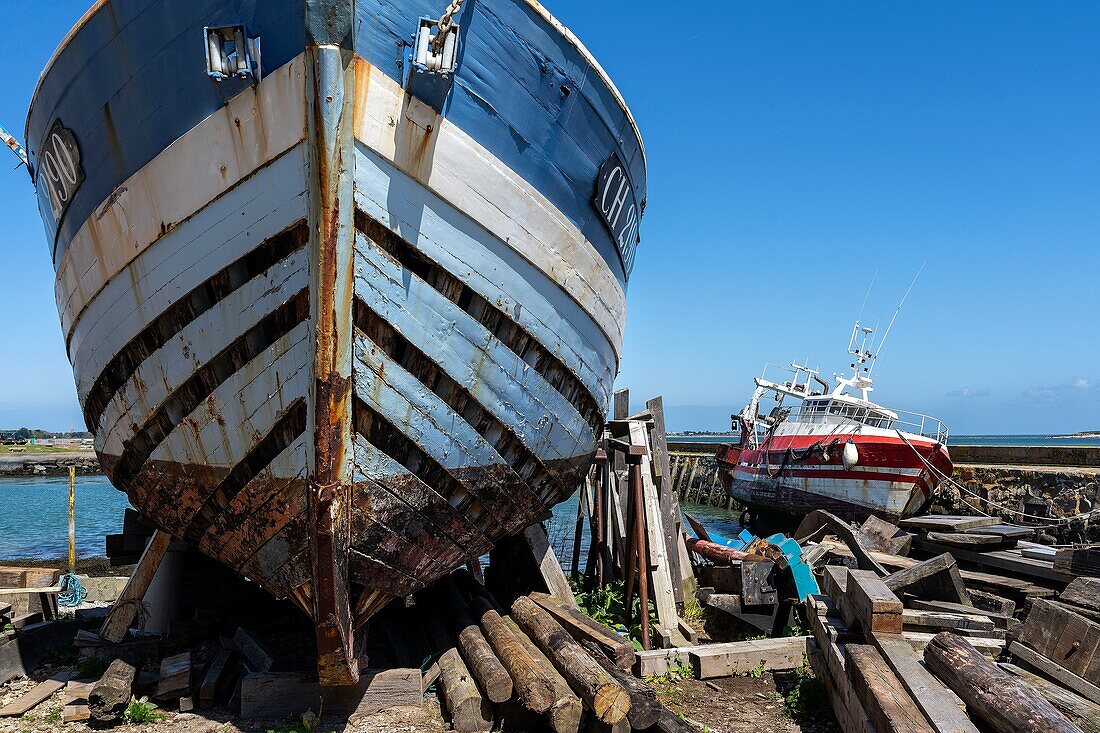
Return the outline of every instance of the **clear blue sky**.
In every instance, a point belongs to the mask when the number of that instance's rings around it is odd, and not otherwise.
[[[844,347],[869,281],[880,272],[864,318],[887,320],[921,262],[928,264],[891,336],[878,373],[879,398],[888,405],[937,414],[957,433],[1061,432],[1100,428],[1100,246],[1100,4],[1093,2],[636,2],[547,1],[548,6],[586,42],[618,84],[640,123],[649,156],[649,205],[629,296],[630,315],[620,385],[629,386],[636,400],[663,393],[672,429],[722,429],[751,392],[751,378],[765,362],[809,357],[827,373],[847,365]],[[82,424],[52,296],[53,275],[27,175],[0,166],[4,260],[0,273],[0,425],[65,429]],[[0,122],[20,136],[37,74],[61,37],[90,1],[4,2]]]

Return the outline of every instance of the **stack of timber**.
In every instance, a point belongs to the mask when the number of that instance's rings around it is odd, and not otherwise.
[[[572,576],[587,590],[604,587],[616,580],[624,582],[626,594],[624,625],[629,628],[635,620],[628,618],[636,595],[645,609],[652,602],[657,612],[652,624],[648,614],[641,614],[642,642],[644,649],[680,647],[694,642],[693,632],[679,617],[685,601],[694,599],[695,578],[684,540],[681,511],[672,482],[661,397],[649,400],[641,413],[629,415],[629,393],[624,390],[615,393],[613,418],[607,424],[596,464],[581,488],[572,561]],[[580,566],[580,548],[586,513],[591,540],[583,575]]]
[[[23,567],[15,566],[0,566],[0,617],[3,621],[3,626],[10,630],[0,637],[0,644],[8,640],[12,629],[18,629],[57,617],[56,595],[60,590],[59,582],[60,570],[52,568]]]
[[[142,517],[140,513],[131,508],[126,508],[124,512],[123,529],[121,533],[105,535],[105,553],[112,567],[131,565],[135,564],[138,560],[155,531],[155,527]]]

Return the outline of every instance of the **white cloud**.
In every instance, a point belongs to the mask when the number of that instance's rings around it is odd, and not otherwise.
[[[960,398],[975,398],[988,396],[991,391],[987,388],[980,388],[964,387],[947,393],[947,397]]]
[[[1076,390],[1091,390],[1096,387],[1096,383],[1088,379],[1082,378],[1077,378],[1072,383],[1060,385],[1048,386],[1039,386],[1026,390],[1024,394],[1027,398],[1040,401],[1051,400],[1058,398],[1068,392]]]

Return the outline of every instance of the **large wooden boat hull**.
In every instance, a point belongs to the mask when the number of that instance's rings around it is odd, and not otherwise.
[[[644,201],[645,166],[641,140],[619,93],[580,43],[533,0],[480,0],[461,9],[458,69],[444,102],[428,103],[406,90],[407,43],[421,16],[439,16],[447,2],[360,0],[275,0],[258,4],[219,0],[100,0],[62,43],[39,83],[26,128],[32,171],[57,273],[57,304],[82,406],[104,470],[154,524],[302,607],[317,623],[321,681],[347,685],[357,678],[355,628],[391,598],[415,591],[533,522],[572,492],[589,466],[617,370],[625,318],[624,291],[635,242],[618,237],[594,199],[602,163],[613,155],[636,203]],[[242,24],[262,40],[262,74],[213,81],[203,58],[206,28]]]
[[[847,520],[860,522],[873,515],[892,521],[917,514],[926,508],[935,497],[942,475],[951,475],[952,465],[946,446],[914,435],[907,438],[853,434],[833,436],[829,449],[817,450],[810,448],[821,442],[820,436],[785,435],[772,437],[758,450],[728,446],[721,446],[716,455],[721,479],[731,497],[756,511],[799,517],[816,510],[827,510]],[[843,462],[843,447],[849,440],[858,448],[858,463],[849,467]]]

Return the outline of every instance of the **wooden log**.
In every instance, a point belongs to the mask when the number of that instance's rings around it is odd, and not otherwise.
[[[948,553],[941,555],[892,573],[884,579],[886,586],[897,595],[908,593],[926,600],[940,600],[971,605],[962,577],[954,557]]]
[[[454,729],[460,733],[477,733],[491,730],[493,721],[491,704],[480,692],[456,645],[457,640],[449,634],[440,615],[436,612],[434,604],[426,604],[420,616],[433,652],[437,657],[440,670],[440,683],[445,704]]]
[[[552,616],[578,641],[594,643],[613,659],[620,668],[628,670],[634,666],[635,650],[629,638],[622,636],[578,610],[566,607],[548,594],[532,593],[528,596]]]
[[[172,540],[172,536],[158,529],[153,535],[141,556],[129,580],[107,616],[100,630],[100,637],[112,642],[120,642],[125,637],[127,630],[137,615],[145,595]],[[92,715],[96,717],[96,711],[93,705]]]
[[[544,714],[554,733],[576,733],[580,729],[584,713],[583,705],[579,697],[572,691],[564,677],[556,670],[551,662],[525,633],[519,627],[512,618],[505,617],[504,621],[514,633],[517,639],[535,661],[540,669],[552,683],[554,701]]]
[[[867,715],[877,730],[901,733],[934,733],[933,729],[914,702],[904,690],[879,652],[872,646],[850,644],[845,647],[846,666],[853,690],[858,697]]]
[[[700,733],[700,730],[666,708],[662,707],[655,729],[661,733]]]
[[[475,623],[469,612],[468,606],[461,596],[451,578],[447,576],[439,585],[451,618],[452,628],[456,631],[458,646],[464,659],[490,701],[500,704],[512,697],[513,691],[513,683],[511,677],[492,649],[480,627]]]
[[[517,638],[515,633],[507,625],[496,610],[482,597],[475,597],[472,601],[472,609],[491,647],[512,678],[515,691],[526,708],[538,713],[545,713],[555,701],[555,691],[553,682]]]
[[[1069,584],[1059,597],[1061,601],[1085,608],[1093,611],[1100,612],[1100,578],[1081,577],[1076,579]]]
[[[1100,706],[1078,695],[1063,687],[1035,674],[1009,663],[999,663],[999,667],[1009,673],[1024,680],[1032,686],[1071,721],[1086,733],[1100,733]]]
[[[882,633],[901,633],[903,629],[903,606],[883,580],[871,571],[848,570],[847,592],[852,605],[852,611],[865,634]]]
[[[88,704],[92,719],[100,723],[113,723],[120,720],[132,696],[132,690],[137,671],[134,666],[121,659],[112,661],[102,676],[93,686],[88,695]]]
[[[68,674],[61,674],[39,683],[18,698],[0,709],[0,717],[10,717],[21,716],[48,698],[66,685]]]
[[[1016,733],[1020,731],[1033,731],[1037,733],[1081,733],[1079,728],[1072,723],[1028,683],[1005,672],[979,653],[963,637],[946,632],[937,635],[924,651],[924,658],[929,668],[957,694],[962,698],[973,715],[999,733]]]
[[[520,597],[513,603],[512,612],[517,623],[549,658],[602,722],[613,724],[625,718],[630,709],[630,698],[626,690],[584,651],[582,647],[548,614],[527,597]]]
[[[597,663],[625,688],[630,697],[630,709],[626,718],[633,730],[644,730],[655,724],[659,718],[661,707],[654,689],[622,669],[610,658],[606,654],[601,647],[590,641],[584,641],[580,643]]]
[[[189,695],[191,690],[192,661],[190,651],[162,658],[160,666],[158,683],[154,698],[161,700],[166,700]]]

